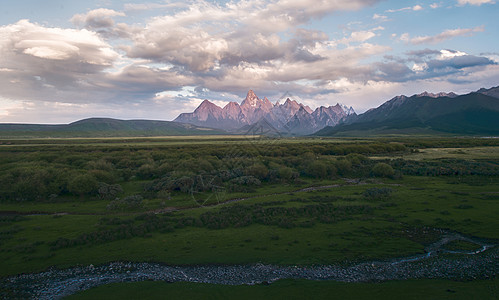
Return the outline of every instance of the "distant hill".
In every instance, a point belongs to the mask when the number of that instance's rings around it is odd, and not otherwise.
[[[386,102],[377,108],[368,111],[351,119],[348,123],[340,124],[334,127],[327,127],[319,131],[315,135],[323,136],[340,135],[414,134],[448,134],[471,135],[499,135],[499,87],[487,89],[483,89],[469,94],[458,96],[454,94],[431,94],[425,93],[409,97],[403,96],[398,96]]]
[[[165,121],[139,120],[122,120],[107,118],[90,118],[68,124],[52,125],[30,124],[0,124],[0,137],[120,137],[143,136],[173,136],[196,135],[208,135],[227,134],[222,130],[175,122]]]

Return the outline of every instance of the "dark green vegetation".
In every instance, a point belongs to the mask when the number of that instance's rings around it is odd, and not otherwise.
[[[499,140],[470,138],[315,139],[238,139],[218,138],[183,139],[27,140],[3,140],[0,146],[0,276],[41,271],[51,266],[64,267],[120,261],[151,261],[172,264],[242,264],[259,262],[277,264],[332,264],[407,256],[424,252],[424,248],[439,239],[442,229],[497,242],[499,238],[497,211],[499,207]],[[418,286],[450,286],[455,283],[433,281],[383,283],[398,289],[414,289]],[[193,287],[195,291],[213,288],[229,295],[238,289],[253,289],[256,296],[268,287],[198,287],[176,284],[165,287]],[[300,282],[298,286],[328,290],[332,287],[341,289],[341,284]],[[473,250],[476,246],[457,241],[446,245],[449,250]],[[467,290],[481,282],[460,284],[450,290]],[[276,291],[287,286],[289,281],[276,284]],[[497,281],[483,281],[484,285],[497,285]],[[166,288],[158,283],[158,290]]]
[[[447,97],[441,97],[437,98],[416,96],[408,97],[397,97],[375,109],[369,111],[359,116],[351,122],[333,127],[326,127],[315,134],[321,136],[342,136],[396,134],[422,134],[431,135],[436,134],[487,135],[499,135],[499,98],[479,93],[471,93],[453,98]]]
[[[499,280],[492,280],[465,282],[457,282],[441,280],[418,280],[377,283],[345,283],[322,281],[317,282],[301,280],[282,280],[269,285],[243,286],[231,286],[185,283],[143,282],[130,284],[115,284],[103,286],[69,297],[69,299],[161,299],[168,297],[168,299],[311,299],[370,299],[426,299],[497,299],[499,295]]]
[[[68,124],[56,125],[18,124],[0,124],[0,138],[30,138],[35,137],[39,138],[46,137],[56,138],[89,137],[125,137],[148,136],[195,135],[204,135],[225,134],[222,130],[208,128],[187,124],[163,121],[137,120],[121,120],[105,118],[92,118],[78,121]]]

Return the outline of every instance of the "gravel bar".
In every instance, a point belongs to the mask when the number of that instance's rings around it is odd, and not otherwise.
[[[441,253],[437,251],[418,256],[402,258],[384,261],[375,261],[346,265],[286,266],[260,264],[246,265],[217,265],[173,266],[157,263],[115,262],[98,266],[80,266],[67,269],[60,269],[52,268],[44,272],[31,274],[22,274],[0,280],[0,286],[5,290],[9,290],[9,298],[44,299],[59,299],[72,294],[105,284],[113,283],[147,281],[145,280],[172,282],[188,282],[233,285],[249,285],[269,283],[282,279],[330,280],[344,282],[377,282],[391,280],[434,278],[460,280],[467,280],[493,278],[499,273],[499,248],[490,246],[478,251],[470,253]]]

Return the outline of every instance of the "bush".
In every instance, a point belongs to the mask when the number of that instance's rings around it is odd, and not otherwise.
[[[260,180],[265,180],[267,177],[269,172],[266,166],[260,163],[258,163],[251,166],[247,169],[247,175],[255,177],[259,179]]]
[[[229,190],[233,192],[249,192],[253,191],[253,187],[261,185],[261,181],[259,179],[252,176],[242,176],[233,179],[229,181],[228,186]]]
[[[94,176],[93,176],[89,174],[84,174],[75,177],[68,182],[68,191],[73,194],[82,196],[85,195],[89,195],[95,193],[98,189],[98,183]]]
[[[324,162],[320,161],[315,161],[311,163],[307,167],[306,171],[307,175],[317,178],[323,179],[327,177],[328,171],[327,173],[327,168]]]
[[[393,177],[395,173],[395,172],[391,166],[385,163],[376,163],[372,169],[372,174],[377,177]]]
[[[352,163],[348,160],[344,159],[340,159],[335,162],[338,174],[342,176],[344,176],[349,175],[352,171]]]
[[[100,183],[100,185],[98,189],[99,198],[104,199],[113,199],[121,193],[123,192],[122,186],[118,184],[114,184],[110,185],[105,183]]]
[[[371,188],[364,191],[363,196],[369,199],[374,199],[372,200],[379,199],[383,199],[387,198],[391,195],[392,191],[392,189],[384,187],[382,188]]]
[[[124,210],[137,209],[142,207],[143,203],[143,197],[140,195],[131,195],[133,196],[128,196],[122,199],[118,198],[112,201],[107,205],[107,209],[110,210]]]
[[[286,167],[282,167],[278,169],[279,175],[279,176],[282,180],[287,181],[292,179],[294,172],[292,168]]]

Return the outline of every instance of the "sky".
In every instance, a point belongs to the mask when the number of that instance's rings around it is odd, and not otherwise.
[[[261,98],[266,97],[274,103],[285,95],[290,95],[313,108],[341,103],[352,107],[359,113],[378,106],[397,95],[411,95],[425,91],[465,93],[499,85],[499,4],[494,0],[405,1],[353,0],[197,0],[131,1],[101,0],[79,1],[47,0],[1,0],[0,11],[0,123],[67,123],[90,117],[109,117],[123,119],[173,120],[179,113],[192,111],[206,98],[221,106],[231,101],[241,102],[250,88]]]

